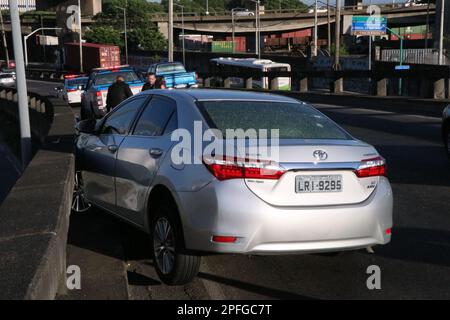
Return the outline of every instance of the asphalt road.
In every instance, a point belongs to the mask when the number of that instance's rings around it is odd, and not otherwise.
[[[216,255],[203,258],[200,275],[189,285],[177,287],[169,287],[161,284],[153,268],[146,235],[99,210],[86,214],[72,215],[69,235],[67,264],[81,266],[81,290],[68,291],[61,299],[450,299],[450,165],[445,155],[440,137],[440,118],[400,114],[392,112],[353,108],[331,105],[315,105],[321,110],[344,127],[356,137],[373,144],[388,161],[390,178],[394,193],[394,226],[392,241],[389,245],[375,248],[375,254],[369,254],[364,250],[333,255],[314,254],[306,255],[270,256]],[[369,290],[366,285],[367,267],[377,265],[381,270],[381,290]]]

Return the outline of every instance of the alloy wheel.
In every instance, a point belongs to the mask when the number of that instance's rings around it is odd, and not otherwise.
[[[74,188],[73,192],[72,209],[75,212],[79,213],[86,212],[91,206],[90,204],[85,198],[82,180],[81,173],[76,171],[75,175]]]
[[[155,225],[153,234],[154,254],[155,259],[159,269],[163,274],[167,275],[173,270],[175,262],[175,240],[174,233],[169,221],[166,218],[162,217],[157,220]]]

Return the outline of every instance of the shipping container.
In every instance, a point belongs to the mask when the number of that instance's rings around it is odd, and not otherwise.
[[[235,36],[234,40],[235,42],[235,52],[246,52],[246,37],[244,36]],[[231,41],[234,39],[230,36],[226,36],[226,41]]]
[[[281,38],[289,38],[306,37],[310,37],[312,34],[311,29],[303,29],[305,30],[300,30],[291,32],[283,33],[281,34]]]
[[[211,52],[234,53],[233,52],[233,42],[231,41],[213,41],[211,45]]]
[[[104,68],[117,66],[121,64],[120,53],[120,47],[113,45],[109,45],[89,43],[82,43],[83,61],[83,68],[85,72],[95,68]],[[65,58],[66,56],[65,64],[67,69],[72,70],[79,70],[80,68],[79,43],[65,43]]]

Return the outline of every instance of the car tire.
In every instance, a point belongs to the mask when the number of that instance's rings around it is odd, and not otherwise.
[[[91,208],[91,204],[87,200],[85,197],[84,190],[84,186],[82,176],[80,171],[76,171],[74,177],[74,187],[72,201],[72,205],[71,209],[72,213],[87,213]]]
[[[198,273],[201,259],[201,256],[189,254],[185,249],[181,223],[179,219],[177,210],[174,205],[163,204],[157,208],[155,213],[152,218],[151,227],[151,248],[154,265],[159,277],[163,283],[173,286],[178,285],[183,285],[192,281]]]

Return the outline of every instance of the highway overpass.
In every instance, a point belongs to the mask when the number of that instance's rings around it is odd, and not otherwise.
[[[274,10],[270,11],[266,10],[261,16],[261,32],[266,33],[287,32],[314,27],[314,14],[293,10]],[[232,23],[231,14],[230,12],[219,15],[212,15],[206,16],[186,13],[184,17],[184,28],[189,33],[216,34],[230,34],[232,31]],[[405,8],[395,7],[391,5],[382,5],[380,13],[388,18],[389,27],[421,25],[426,24],[427,6]],[[235,34],[253,33],[255,29],[255,16],[235,16]],[[366,14],[367,6],[352,6],[350,7],[345,7],[342,13],[344,17],[344,29],[345,31],[345,21],[352,21],[345,18],[354,15],[362,15]],[[162,33],[167,35],[167,15],[162,15],[154,17],[153,21],[157,22],[159,28]],[[182,26],[182,16],[179,14],[174,17],[174,28],[181,30]],[[328,23],[327,13],[320,13],[318,19],[319,26],[324,25]],[[435,6],[431,5],[429,13],[430,15],[430,24],[434,23]],[[335,19],[335,12],[331,10],[330,14],[331,22],[334,23]]]

